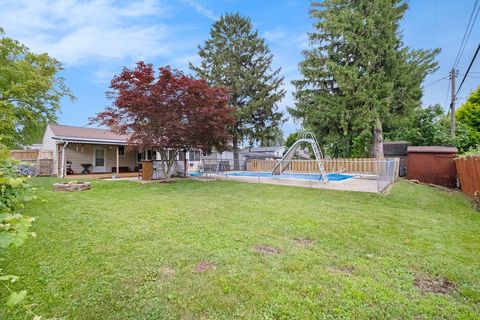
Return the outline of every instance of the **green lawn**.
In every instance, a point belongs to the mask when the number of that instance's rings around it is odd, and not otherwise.
[[[52,193],[51,188],[54,179],[37,177],[34,181],[43,200],[29,204],[26,211],[37,218],[33,229],[39,235],[19,249],[11,252],[0,268],[21,277],[14,289],[29,289],[27,302],[36,304],[32,311],[45,317],[62,317],[66,319],[197,319],[239,318],[282,319],[336,318],[363,319],[382,318],[405,319],[471,319],[480,317],[480,217],[461,193],[440,191],[430,187],[399,181],[387,195],[365,194],[223,181],[209,182],[183,181],[173,184],[94,181],[92,190],[74,193]],[[15,319],[23,316],[0,309],[0,319]]]

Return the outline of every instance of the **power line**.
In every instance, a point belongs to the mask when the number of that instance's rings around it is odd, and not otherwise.
[[[477,9],[478,1],[480,0],[476,0],[473,8],[465,31],[460,45],[459,50],[456,57],[454,62],[453,69],[455,69],[460,61],[472,31],[474,25],[478,16],[480,10],[480,6],[478,9],[475,15],[475,10]]]
[[[446,80],[449,76],[445,76],[445,77],[438,79],[426,85],[424,88],[427,88],[432,86],[442,81],[442,80]]]
[[[453,102],[455,99],[458,95],[466,78],[467,77],[472,66],[476,58],[478,53],[480,50],[480,43],[479,43],[476,50],[474,55],[470,62],[470,63],[464,76],[454,96]]]
[[[449,105],[448,104],[448,99],[449,93],[448,95],[450,88],[451,83],[449,80],[446,92],[445,102],[445,106]]]

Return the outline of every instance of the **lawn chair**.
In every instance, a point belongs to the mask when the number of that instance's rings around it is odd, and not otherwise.
[[[74,173],[73,169],[72,168],[72,163],[71,161],[67,161],[66,164],[66,174],[69,175],[73,175]]]

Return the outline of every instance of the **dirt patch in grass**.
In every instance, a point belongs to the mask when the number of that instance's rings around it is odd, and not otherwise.
[[[293,239],[296,245],[301,246],[308,246],[313,245],[314,242],[315,241],[306,237],[298,237]]]
[[[166,266],[162,266],[159,270],[159,275],[162,277],[169,279],[174,277],[175,275],[175,270],[173,268]]]
[[[217,267],[213,264],[207,261],[201,261],[196,265],[195,270],[196,273],[199,273],[211,270],[215,270],[216,268]]]
[[[178,182],[174,179],[168,180],[162,179],[158,181],[159,183],[166,184],[172,184]]]
[[[354,274],[352,273],[356,270],[355,269],[353,266],[344,266],[342,267],[333,267],[329,268],[330,271],[334,273],[349,274]]]
[[[426,275],[422,275],[415,278],[414,283],[414,287],[418,290],[423,293],[449,294],[457,289],[457,285],[451,281],[447,279],[441,278],[433,278]]]
[[[277,248],[265,245],[254,245],[252,249],[255,252],[268,255],[275,255],[280,253],[282,251],[278,248]]]

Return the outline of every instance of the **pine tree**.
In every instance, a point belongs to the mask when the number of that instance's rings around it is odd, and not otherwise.
[[[282,122],[283,114],[279,112],[277,104],[285,95],[285,91],[281,89],[283,78],[280,74],[281,69],[272,70],[272,64],[273,56],[264,39],[259,36],[258,31],[253,29],[250,19],[241,16],[237,13],[234,14],[226,14],[213,24],[210,33],[210,38],[199,48],[198,53],[202,60],[198,67],[190,63],[190,68],[200,77],[207,80],[211,85],[228,87],[230,97],[230,104],[235,110],[236,122],[231,128],[233,150],[236,168],[238,168],[238,162],[239,144],[246,140],[251,144],[272,136]]]
[[[303,126],[316,133],[318,138],[333,156],[350,156],[355,137],[372,135],[373,142],[372,151],[374,156],[383,158],[383,128],[388,127],[390,122],[407,116],[409,112],[421,106],[422,89],[421,85],[426,75],[436,69],[435,57],[439,50],[412,50],[403,44],[399,24],[408,6],[405,0],[326,0],[321,3],[312,2],[311,15],[315,20],[315,31],[309,34],[312,48],[304,52],[304,60],[300,64],[300,70],[304,78],[293,82],[296,88],[296,106],[288,110],[293,116],[303,121]]]

